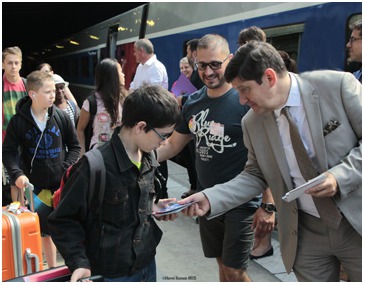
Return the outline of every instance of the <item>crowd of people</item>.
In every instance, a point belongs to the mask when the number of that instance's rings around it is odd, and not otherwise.
[[[77,102],[66,81],[47,63],[41,64],[25,78],[21,77],[22,53],[18,46],[3,49],[3,159],[3,181],[10,185],[11,199],[25,205],[22,189],[31,183],[34,187],[35,210],[39,215],[44,255],[49,267],[57,266],[56,251],[60,252],[72,274],[70,282],[94,275],[103,275],[106,282],[156,282],[156,250],[163,234],[154,219],[167,221],[177,219],[177,213],[160,216],[153,215],[178,199],[169,197],[167,188],[168,170],[166,161],[181,154],[189,174],[190,189],[181,194],[180,204],[194,203],[182,212],[197,218],[204,256],[216,259],[220,282],[252,281],[247,272],[249,260],[272,256],[271,234],[275,227],[278,231],[282,258],[287,272],[293,271],[298,281],[340,281],[340,268],[344,269],[350,281],[362,281],[361,213],[362,151],[361,69],[353,73],[327,70],[299,73],[295,62],[286,51],[277,50],[267,42],[265,33],[259,27],[248,27],[238,34],[239,49],[231,54],[227,40],[219,34],[208,34],[186,43],[186,56],[179,61],[180,70],[198,91],[175,97],[168,89],[168,76],[165,66],[157,59],[152,42],[146,38],[137,40],[134,45],[134,55],[138,64],[130,89],[126,90],[122,63],[115,59],[105,58],[98,63],[95,70],[95,91],[82,102]],[[83,154],[94,149],[100,151],[106,171],[105,183],[99,209],[89,202],[90,165]],[[362,62],[362,22],[354,23],[347,47],[351,61]],[[324,178],[293,201],[287,202],[281,198],[288,192],[317,177]],[[53,195],[68,172],[61,194],[61,203],[53,207]],[[160,187],[156,188],[156,173],[162,173]]]

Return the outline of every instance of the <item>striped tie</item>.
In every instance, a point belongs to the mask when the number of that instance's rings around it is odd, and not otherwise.
[[[288,107],[284,107],[281,112],[287,119],[289,123],[290,135],[294,152],[298,163],[299,168],[304,179],[307,181],[317,176],[318,174],[314,168],[306,150],[304,146],[297,127],[295,122],[290,113]],[[321,220],[329,227],[337,229],[341,221],[342,217],[335,204],[331,197],[324,197],[318,198],[312,196],[317,209],[320,215]]]

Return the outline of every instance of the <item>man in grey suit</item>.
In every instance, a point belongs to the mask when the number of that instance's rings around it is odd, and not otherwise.
[[[180,201],[180,203],[197,202],[183,211],[188,215],[213,217],[249,200],[268,187],[271,189],[278,212],[278,231],[283,262],[288,273],[293,269],[298,281],[339,281],[340,262],[342,263],[351,281],[361,281],[362,273],[362,243],[361,239],[362,221],[362,110],[361,85],[351,73],[332,71],[314,71],[298,75],[287,72],[283,61],[275,49],[268,43],[254,41],[242,46],[231,60],[225,71],[226,80],[239,91],[241,104],[247,104],[252,108],[242,120],[244,143],[248,150],[248,160],[243,172],[228,182],[214,186]],[[298,198],[290,202],[286,202],[281,198],[289,191],[305,183],[294,152],[297,145],[292,144],[288,121],[281,111],[285,107],[289,107],[289,111],[296,122],[300,135],[313,166],[318,174],[323,173],[325,180],[309,189]],[[334,226],[325,223],[326,218],[335,219],[327,212],[323,213],[314,201],[330,200],[340,219],[339,224]]]

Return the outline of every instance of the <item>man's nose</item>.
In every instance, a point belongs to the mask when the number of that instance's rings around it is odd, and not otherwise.
[[[241,93],[239,93],[239,100],[241,105],[245,105],[248,101],[246,96]]]

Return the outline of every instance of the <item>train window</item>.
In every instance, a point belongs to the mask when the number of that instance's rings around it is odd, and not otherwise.
[[[274,46],[277,50],[281,50],[285,51],[289,54],[291,58],[297,61],[299,53],[300,37],[304,30],[304,24],[296,24],[292,25],[265,29],[264,30],[267,36],[267,41]]]
[[[81,76],[84,77],[89,77],[89,57],[87,56],[82,56],[81,59]]]
[[[125,40],[128,39],[135,37],[138,38],[140,30],[141,22],[143,11],[143,6],[140,6],[128,12],[123,14],[119,19],[117,19],[119,23],[118,32],[118,44],[124,43]]]
[[[216,2],[212,3],[194,2],[151,2],[150,5],[146,31],[147,37],[154,37],[163,36],[167,34],[175,33],[197,29],[197,27],[204,28],[235,21],[239,21],[257,13],[261,13],[262,10],[269,9],[272,7],[277,6],[277,3],[263,2],[228,2],[220,3]],[[171,32],[173,28],[175,32]]]
[[[75,77],[78,75],[78,59],[77,57],[73,57],[68,63],[69,68],[69,72],[70,76]]]

